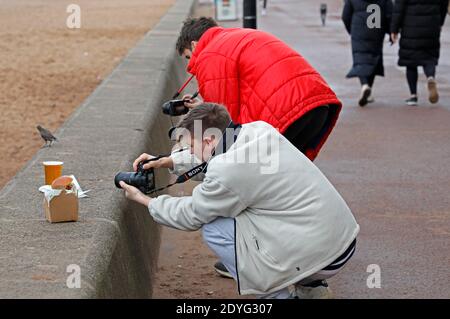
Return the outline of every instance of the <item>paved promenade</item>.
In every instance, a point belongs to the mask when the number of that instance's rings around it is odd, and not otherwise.
[[[329,283],[338,298],[450,298],[450,290],[450,113],[450,20],[446,23],[442,36],[442,54],[437,77],[441,95],[440,103],[432,106],[427,101],[427,93],[423,74],[419,83],[420,107],[406,107],[403,101],[409,96],[404,71],[396,66],[398,46],[391,47],[386,41],[385,56],[386,78],[376,78],[374,93],[376,102],[363,109],[356,105],[360,88],[358,79],[346,80],[345,76],[352,64],[350,40],[340,19],[343,4],[341,0],[327,0],[329,11],[327,26],[322,28],[319,13],[320,1],[269,0],[267,16],[259,17],[258,27],[281,38],[303,55],[326,79],[344,103],[344,109],[335,130],[319,156],[316,163],[333,183],[349,204],[361,227],[356,253],[348,266]],[[194,252],[186,251],[181,242],[188,240],[200,243],[200,236],[184,234],[169,230],[163,234],[161,261],[166,272],[177,273],[177,290],[166,286],[156,287],[157,295],[168,297],[178,296],[235,297],[236,292],[231,281],[217,277],[209,277],[214,260],[204,246]],[[379,265],[381,272],[381,289],[367,287],[368,265]],[[208,276],[207,287],[191,286],[191,278]],[[194,261],[204,260],[193,267],[188,266],[190,255]],[[222,24],[226,26],[241,26],[241,21]],[[183,254],[185,259],[173,261],[177,254]],[[187,268],[174,270],[175,263]],[[200,8],[200,14],[208,14],[208,9]],[[209,290],[215,293],[207,295]]]

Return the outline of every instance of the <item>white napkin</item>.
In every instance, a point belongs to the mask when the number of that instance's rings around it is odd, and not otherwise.
[[[61,193],[62,189],[52,189],[50,185],[44,185],[39,188],[39,191],[43,192],[48,202],[55,196],[57,196]],[[66,192],[68,193],[77,192],[78,198],[80,198],[89,197],[85,194],[90,191],[89,190],[85,191],[82,190],[77,180],[74,175],[70,175],[70,176],[73,180],[74,188],[74,190],[70,190]]]

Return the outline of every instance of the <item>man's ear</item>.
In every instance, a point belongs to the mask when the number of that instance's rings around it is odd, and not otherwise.
[[[198,43],[198,41],[191,41],[191,51],[193,52],[195,49]]]
[[[206,138],[205,136],[204,141],[209,145],[213,144],[215,140],[215,136],[213,135],[207,137]]]

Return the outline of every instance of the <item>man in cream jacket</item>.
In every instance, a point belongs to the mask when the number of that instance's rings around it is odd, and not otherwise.
[[[208,164],[201,167],[203,180],[192,192],[192,196],[174,197],[166,195],[150,198],[134,187],[121,182],[127,198],[146,205],[155,221],[164,225],[186,231],[194,231],[202,228],[205,241],[218,256],[237,282],[239,294],[253,294],[268,298],[288,298],[331,297],[325,281],[340,271],[353,254],[359,227],[346,203],[333,186],[315,165],[273,127],[262,121],[241,125],[233,124],[225,108],[216,104],[205,103],[190,111],[179,123],[177,131],[181,142],[191,149],[148,163],[144,168],[169,168],[174,173],[181,175],[197,164],[192,160],[193,156]],[[138,163],[153,156],[142,154],[134,163],[135,170]]]

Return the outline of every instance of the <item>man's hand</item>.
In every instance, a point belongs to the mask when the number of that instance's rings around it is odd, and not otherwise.
[[[141,204],[147,207],[149,205],[151,198],[143,194],[140,190],[133,186],[129,185],[122,181],[119,182],[120,186],[124,189],[126,198],[132,200]]]
[[[173,162],[171,158],[169,157],[164,157],[158,160],[152,161],[143,165],[144,170],[145,169],[156,168],[164,168],[173,169]],[[143,153],[135,160],[133,164],[133,168],[136,173],[138,165],[138,164],[143,161],[149,160],[156,157],[145,153]]]
[[[185,101],[184,105],[190,109],[192,109],[202,104],[203,102],[201,99],[197,98],[192,99],[192,95],[188,94],[183,96],[183,100]]]

